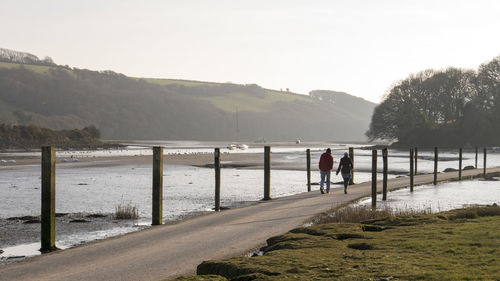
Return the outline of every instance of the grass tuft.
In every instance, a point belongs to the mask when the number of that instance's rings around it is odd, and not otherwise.
[[[450,221],[451,220],[470,219],[475,219],[479,217],[498,216],[500,216],[500,207],[496,204],[492,204],[494,205],[482,206],[475,206],[457,210],[453,212],[450,212],[453,214],[449,216]]]
[[[116,206],[115,207],[114,219],[124,219],[122,220],[130,219],[134,220],[139,218],[139,215],[137,207],[129,202],[130,203],[125,204],[121,203]]]
[[[467,219],[473,219],[478,218],[478,215],[476,210],[472,209],[468,209],[464,210],[461,210],[459,211],[455,214],[449,217],[450,220]]]
[[[430,214],[431,210],[423,210],[419,211],[412,209],[398,210],[394,210],[390,208],[376,209],[372,209],[371,207],[363,206],[349,206],[343,208],[330,210],[322,213],[314,217],[310,220],[310,224],[314,225],[316,224],[339,223],[357,223],[382,219],[393,218],[397,216],[413,216],[417,215]]]

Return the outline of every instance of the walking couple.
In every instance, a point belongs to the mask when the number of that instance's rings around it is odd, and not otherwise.
[[[333,157],[331,154],[331,150],[332,149],[328,148],[325,153],[322,154],[320,158],[319,165],[320,173],[321,177],[320,184],[320,190],[323,195],[325,193],[325,189],[323,187],[326,180],[326,193],[329,193],[330,189],[330,177],[331,171],[333,167],[334,162]],[[337,176],[340,170],[343,178],[344,184],[344,193],[347,194],[347,187],[349,184],[351,178],[351,174],[353,167],[352,161],[349,157],[347,152],[345,152],[343,157],[341,158],[340,163],[336,172]]]

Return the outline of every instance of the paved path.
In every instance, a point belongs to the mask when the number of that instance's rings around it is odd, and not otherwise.
[[[173,224],[158,226],[145,230],[64,250],[30,258],[20,262],[0,267],[0,280],[75,280],[158,280],[167,279],[182,275],[194,273],[198,264],[207,259],[219,259],[247,253],[262,246],[267,238],[284,233],[300,225],[308,218],[320,212],[348,201],[371,194],[371,182],[350,186],[348,195],[344,195],[341,189],[337,189],[332,193],[323,196],[317,191],[276,199],[243,208],[233,209],[189,219]],[[409,177],[391,179],[388,184],[390,190],[409,186]],[[433,174],[415,176],[415,185],[432,183]],[[439,174],[439,181],[450,180],[459,176],[457,172]],[[482,170],[463,171],[464,178],[481,174]],[[488,172],[500,172],[500,168],[491,168]],[[381,191],[381,183],[377,187]]]

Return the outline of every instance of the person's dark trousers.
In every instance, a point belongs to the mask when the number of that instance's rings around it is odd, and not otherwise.
[[[342,175],[344,182],[344,193],[347,193],[347,187],[348,187],[351,176],[350,172],[349,174],[342,174]]]

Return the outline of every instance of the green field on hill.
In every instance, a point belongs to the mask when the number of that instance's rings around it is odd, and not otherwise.
[[[307,96],[303,96],[295,94],[283,93],[279,93],[268,91],[265,97],[252,96],[244,93],[235,93],[212,97],[202,98],[208,101],[218,108],[219,108],[225,111],[234,112],[237,110],[242,111],[248,111],[259,112],[272,111],[278,102],[291,102],[298,101],[313,102],[311,98]]]
[[[0,62],[0,68],[9,68],[9,69],[22,67],[35,72],[40,73],[46,73],[52,68],[56,68],[51,66],[37,65],[21,64],[4,62]]]
[[[202,97],[202,99],[207,101],[222,110],[229,112],[244,111],[263,112],[273,110],[273,108],[277,102],[286,102],[301,101],[312,102],[311,98],[308,96],[291,93],[272,90],[267,89],[263,89],[266,95],[252,96],[247,93],[241,92],[234,92],[221,94],[216,96]],[[187,87],[207,86],[208,87],[212,86],[231,85],[231,83],[223,83],[196,81],[191,80],[173,79],[147,78],[139,78],[131,77],[132,79],[141,80],[154,84],[164,86],[179,85]],[[46,73],[51,69],[57,68],[52,66],[34,65],[0,62],[0,68],[17,68],[22,67],[37,73]]]
[[[175,84],[190,87],[206,85],[213,85],[222,84],[224,83],[207,82],[190,80],[176,79],[153,78],[152,78],[134,78],[140,80],[141,79],[149,83],[151,83],[159,85],[170,85]]]

